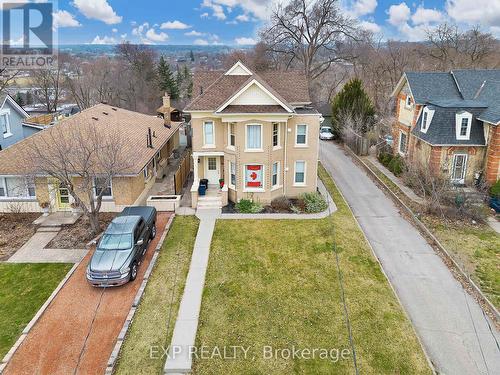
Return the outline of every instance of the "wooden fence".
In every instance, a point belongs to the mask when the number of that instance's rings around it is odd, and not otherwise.
[[[191,151],[187,151],[182,158],[178,168],[174,175],[174,190],[176,195],[180,194],[184,185],[188,179],[190,174],[191,168],[192,157],[191,156]]]

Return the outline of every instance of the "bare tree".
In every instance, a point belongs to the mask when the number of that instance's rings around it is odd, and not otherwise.
[[[9,69],[3,68],[5,69],[0,69],[0,92],[3,92],[12,82],[20,72],[19,70],[16,70],[11,73],[7,70]]]
[[[29,144],[26,160],[37,175],[50,176],[62,187],[67,188],[75,202],[89,219],[91,232],[95,235],[100,231],[99,214],[101,208],[103,195],[109,187],[113,177],[122,173],[130,166],[130,157],[124,153],[124,141],[119,134],[104,133],[97,129],[99,125],[92,123],[84,123],[77,126],[56,126],[44,132]]]
[[[350,58],[349,50],[344,48],[345,44],[350,40],[356,39],[355,22],[340,11],[339,0],[319,0],[312,2],[305,0],[293,0],[287,5],[279,4],[272,13],[270,24],[261,33],[261,37],[272,53],[276,53],[286,60],[287,68],[296,62],[300,63],[309,82],[321,76],[333,63],[343,61]]]
[[[33,85],[37,87],[40,93],[39,96],[40,101],[45,105],[47,112],[51,113],[56,111],[61,99],[62,94],[64,77],[63,70],[69,56],[61,53],[58,57],[58,62],[56,67],[52,69],[42,69],[33,71]]]

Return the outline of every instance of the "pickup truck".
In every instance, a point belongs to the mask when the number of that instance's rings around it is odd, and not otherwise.
[[[137,276],[138,268],[141,263],[146,252],[148,244],[156,235],[156,221],[157,213],[155,207],[139,206],[126,207],[118,216],[114,218],[105,231],[97,244],[96,249],[89,262],[87,269],[86,276],[89,283],[96,287],[101,287],[118,286],[134,280]]]

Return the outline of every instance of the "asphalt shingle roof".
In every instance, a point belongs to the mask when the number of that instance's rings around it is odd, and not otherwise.
[[[451,73],[455,79],[461,93],[464,99],[474,99],[478,91],[481,87],[485,81],[500,81],[500,70],[453,70]]]
[[[458,100],[462,99],[454,80],[451,74],[447,72],[405,72],[406,77],[412,94],[414,99],[417,104],[424,104],[429,101],[433,100],[454,99]]]
[[[485,145],[485,140],[482,122],[477,120],[477,116],[482,112],[484,108],[472,107],[441,107],[436,105],[428,106],[435,111],[428,129],[426,133],[421,132],[422,112],[417,120],[417,124],[412,131],[412,134],[432,145]],[[472,120],[470,136],[469,140],[457,140],[456,135],[456,114],[462,111],[466,111],[472,113]]]
[[[500,123],[500,80],[498,81],[486,81],[484,85],[479,92],[476,100],[482,101],[488,104],[488,108],[484,112],[479,115],[479,119],[486,121],[490,123],[496,124]]]

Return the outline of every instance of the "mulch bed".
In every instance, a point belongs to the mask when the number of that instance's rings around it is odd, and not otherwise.
[[[273,213],[280,214],[284,213],[287,214],[298,213],[289,208],[287,209],[283,207],[279,208],[269,205],[264,206],[262,211],[258,212],[258,214],[266,214]],[[241,213],[236,210],[235,203],[229,201],[228,205],[222,207],[222,213],[227,214],[234,214]],[[297,208],[303,213],[305,212],[305,207],[303,201],[298,199],[290,199],[291,204]]]
[[[28,241],[31,236],[35,233],[36,227],[32,222],[41,215],[38,213],[10,213],[8,214],[0,214],[0,261],[6,260]]]
[[[71,225],[63,226],[61,230],[57,235],[45,248],[73,249],[82,249],[86,247],[86,244],[94,238],[90,230],[90,225],[87,217],[82,215],[75,223]],[[105,230],[108,225],[116,215],[116,213],[100,213],[101,230]]]

